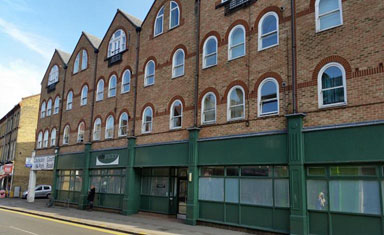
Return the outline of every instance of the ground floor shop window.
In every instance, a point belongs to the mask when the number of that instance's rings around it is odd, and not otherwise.
[[[82,170],[59,170],[58,173],[57,183],[56,190],[69,191],[81,192],[82,182]]]
[[[141,195],[154,196],[160,196],[165,197],[169,196],[170,188],[170,169],[168,168],[145,168],[147,169],[143,169],[142,176],[141,191]]]
[[[199,200],[246,204],[251,205],[285,207],[289,207],[289,183],[288,166],[241,166],[239,167],[203,167],[200,169],[199,188]]]
[[[94,185],[97,193],[120,194],[124,194],[125,182],[125,169],[95,169],[90,171],[90,185]]]
[[[380,190],[380,179],[383,175],[376,166],[333,166],[329,167],[311,167],[307,168],[307,201],[309,210],[314,210],[338,212],[369,214],[377,215],[381,213]]]

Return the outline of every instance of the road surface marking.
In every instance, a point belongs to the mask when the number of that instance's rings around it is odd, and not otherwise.
[[[15,230],[22,231],[22,232],[34,235],[38,235],[38,234],[25,230],[12,226],[8,227],[11,228]]]
[[[121,232],[113,231],[101,228],[94,227],[86,225],[83,225],[65,221],[63,221],[56,219],[48,218],[40,216],[30,214],[26,213],[9,210],[4,209],[0,209],[0,211],[2,211],[17,214],[31,217],[45,220],[58,223],[69,225],[82,228],[86,228],[85,229],[97,231],[109,234],[118,235],[124,235],[129,234],[129,232],[125,233]],[[147,233],[139,233],[135,232],[135,233],[144,235]]]

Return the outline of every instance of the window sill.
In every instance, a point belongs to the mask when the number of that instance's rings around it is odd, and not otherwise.
[[[216,121],[212,121],[210,122],[202,123],[201,125],[202,127],[206,127],[213,126],[217,124]]]
[[[182,126],[178,127],[170,127],[170,129],[168,130],[172,131],[176,131],[182,129]]]
[[[242,58],[246,56],[246,54],[233,58],[228,58],[227,64],[228,63],[232,61],[234,61],[238,59]]]
[[[277,112],[272,112],[274,113],[270,113],[262,114],[258,115],[258,118],[264,118],[276,116],[279,116],[279,113]]]
[[[343,108],[347,107],[347,103],[345,102],[343,103],[339,103],[327,105],[321,105],[320,104],[319,109],[324,110],[330,109]]]
[[[160,33],[155,35],[154,33],[153,38],[156,38],[162,35],[163,34],[165,33],[163,32]]]
[[[336,25],[328,28],[322,29],[316,29],[316,34],[319,34],[326,31],[336,28],[343,26],[343,24],[338,24],[340,25]]]
[[[278,43],[274,45],[273,45],[263,48],[258,48],[258,51],[261,52],[266,50],[272,48],[279,46],[279,43]]]
[[[154,86],[154,82],[153,84],[144,85],[144,89],[145,88],[149,87]]]
[[[168,32],[169,32],[179,27],[180,25],[180,20],[182,19],[179,19],[179,24],[175,26],[171,27],[172,26],[169,27]]]
[[[119,93],[121,94],[126,94],[130,92],[130,90],[123,92]]]
[[[241,122],[245,121],[245,117],[241,117],[241,118],[232,119],[228,119],[227,122],[230,123],[234,123]]]
[[[174,79],[179,78],[184,76],[186,74],[181,74],[183,75],[173,76],[172,75],[172,79]]]
[[[216,64],[208,66],[204,66],[203,65],[202,70],[204,70],[217,66],[217,62]]]

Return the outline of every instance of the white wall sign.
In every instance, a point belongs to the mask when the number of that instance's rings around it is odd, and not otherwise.
[[[102,154],[96,157],[96,164],[97,166],[114,165],[118,165],[119,163],[119,155],[117,154]]]
[[[50,156],[46,156],[36,157],[35,156],[32,168],[32,170],[53,170],[54,166],[55,155],[50,155]]]

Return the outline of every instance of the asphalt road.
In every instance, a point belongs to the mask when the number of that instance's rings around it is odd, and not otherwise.
[[[17,212],[0,209],[0,234],[13,235],[75,235],[79,234],[84,235],[102,235],[109,234],[122,235],[127,233],[123,233],[101,229],[83,225],[76,224],[48,218]]]

